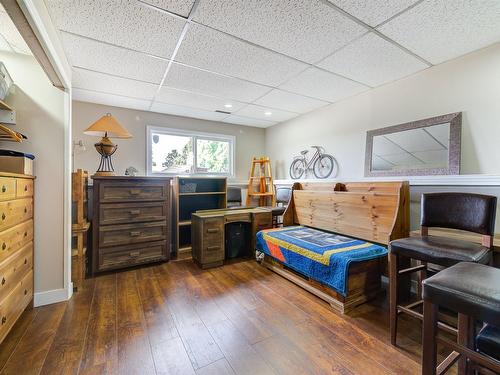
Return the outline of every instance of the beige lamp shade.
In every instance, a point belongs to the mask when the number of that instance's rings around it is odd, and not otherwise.
[[[116,138],[132,138],[132,135],[112,116],[109,112],[103,116],[84,131],[84,134],[95,136],[107,137]]]

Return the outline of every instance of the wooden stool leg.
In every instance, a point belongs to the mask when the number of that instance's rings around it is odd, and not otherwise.
[[[438,307],[432,303],[424,300],[423,311],[424,315],[423,322],[423,333],[422,344],[423,348],[422,363],[422,375],[436,375],[437,357],[437,327]]]
[[[420,271],[418,271],[417,288],[417,294],[418,298],[423,298],[422,295],[422,282],[427,278],[427,264],[426,262],[418,261],[418,265],[425,265],[426,267],[426,268]]]
[[[389,256],[389,306],[390,334],[391,344],[395,346],[396,345],[397,329],[397,324],[398,316],[397,312],[398,294],[398,271],[399,257],[395,254],[390,253]]]
[[[467,315],[458,313],[458,332],[457,343],[458,343],[470,349],[474,350],[473,343],[475,334],[474,319]],[[472,366],[467,363],[467,358],[462,355],[458,363],[458,375],[468,375],[473,374]]]

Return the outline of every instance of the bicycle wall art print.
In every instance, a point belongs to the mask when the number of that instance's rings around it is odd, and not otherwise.
[[[312,172],[315,177],[319,179],[323,179],[336,176],[338,171],[338,165],[336,160],[332,155],[326,154],[324,148],[320,146],[311,146],[315,151],[311,159],[308,160],[307,155],[310,150],[302,150],[299,156],[295,156],[290,166],[289,174],[292,179],[299,179],[303,177],[307,177],[308,173]]]

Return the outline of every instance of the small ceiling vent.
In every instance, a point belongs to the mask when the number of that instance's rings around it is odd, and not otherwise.
[[[215,110],[215,112],[229,115],[231,114],[231,112],[220,110]]]

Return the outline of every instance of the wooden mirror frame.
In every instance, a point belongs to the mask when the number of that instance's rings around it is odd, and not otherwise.
[[[367,131],[365,157],[365,177],[394,176],[413,176],[436,175],[452,175],[460,173],[461,139],[462,111],[449,114],[406,123],[388,127]],[[377,136],[436,125],[450,123],[450,136],[448,168],[413,168],[395,171],[375,171],[371,170],[373,151],[373,138]]]

